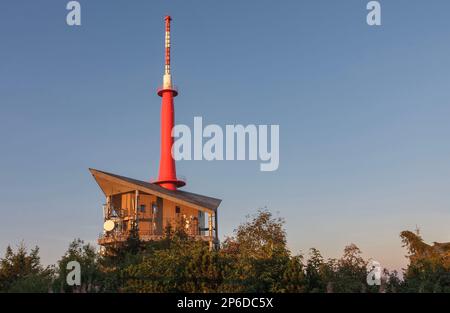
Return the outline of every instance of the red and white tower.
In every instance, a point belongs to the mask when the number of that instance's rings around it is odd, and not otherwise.
[[[170,66],[170,29],[171,17],[166,15],[165,20],[165,69],[163,79],[163,86],[159,88],[157,94],[162,97],[161,118],[161,143],[159,176],[158,179],[155,183],[167,189],[174,190],[185,185],[185,182],[177,178],[176,173],[175,161],[172,156],[172,146],[174,141],[172,135],[172,130],[174,126],[174,98],[179,94],[172,82]]]

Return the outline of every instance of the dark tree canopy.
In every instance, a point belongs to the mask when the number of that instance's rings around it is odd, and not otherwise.
[[[38,246],[28,251],[23,243],[15,250],[8,246],[4,256],[0,261],[0,292],[297,292],[355,292],[450,292],[450,243],[440,243],[426,244],[418,233],[404,231],[400,233],[401,240],[408,253],[409,266],[401,273],[384,269],[380,286],[367,285],[368,261],[363,258],[361,250],[353,243],[345,247],[341,259],[325,259],[318,249],[310,248],[308,255],[292,255],[287,246],[287,238],[283,219],[272,215],[268,210],[259,210],[255,215],[251,216],[235,230],[233,236],[226,239],[218,250],[211,250],[207,242],[192,239],[181,229],[168,227],[162,240],[150,242],[142,242],[136,232],[132,232],[124,244],[114,246],[99,254],[93,246],[77,239],[72,242],[55,267],[45,267],[41,265]],[[67,286],[66,279],[68,273],[67,264],[71,261],[77,261],[81,267],[81,286]]]

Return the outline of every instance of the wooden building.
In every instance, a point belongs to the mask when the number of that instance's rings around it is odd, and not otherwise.
[[[133,179],[93,169],[89,170],[105,195],[106,199],[103,209],[104,229],[98,240],[99,245],[106,247],[123,243],[128,239],[131,231],[137,230],[140,239],[144,241],[157,240],[163,238],[166,230],[169,226],[173,229],[181,228],[189,237],[208,241],[211,248],[218,245],[218,226],[217,209],[221,200],[184,191],[177,190],[185,185],[184,181],[177,178],[176,173],[175,161],[172,156],[172,150],[173,142],[172,131],[174,127],[174,97],[178,96],[178,91],[172,83],[172,79],[170,67],[170,28],[171,16],[165,16],[165,62],[162,88],[158,88],[157,94],[162,97],[161,116],[161,149],[160,166],[158,180],[152,183]]]
[[[140,239],[145,241],[162,239],[169,224],[172,229],[181,228],[190,236],[194,238],[208,241],[211,248],[218,244],[218,228],[217,209],[222,200],[184,191],[167,189],[155,184],[105,172],[94,169],[89,170],[103,192],[106,199],[103,207],[104,229],[98,240],[98,244],[104,247],[126,241],[134,224],[136,225]]]

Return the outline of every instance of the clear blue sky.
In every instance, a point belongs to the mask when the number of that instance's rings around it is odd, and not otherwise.
[[[194,116],[203,116],[204,123],[229,124],[280,124],[280,166],[277,172],[259,172],[259,162],[243,161],[226,162],[184,161],[177,163],[178,173],[188,178],[187,190],[223,199],[219,214],[221,236],[230,235],[235,227],[258,208],[266,206],[286,219],[289,245],[294,253],[316,247],[327,257],[339,257],[345,245],[353,242],[363,250],[365,258],[372,257],[391,269],[406,264],[398,232],[419,226],[426,241],[450,241],[450,25],[448,1],[382,1],[382,26],[376,28],[366,25],[366,1],[130,1],[82,0],[82,27],[67,27],[65,21],[67,1],[39,1],[7,0],[0,3],[0,208],[2,222],[0,228],[0,254],[8,243],[17,244],[23,239],[29,246],[40,245],[44,263],[55,263],[75,236],[94,243],[101,231],[103,195],[87,170],[92,167],[144,180],[157,177],[159,154],[159,121],[160,99],[154,92],[163,79],[163,15],[173,15],[173,75],[181,93],[176,99],[176,122],[192,125]]]

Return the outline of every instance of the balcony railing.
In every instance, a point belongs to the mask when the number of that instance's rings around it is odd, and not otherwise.
[[[138,229],[139,238],[144,241],[159,240],[165,237],[165,230],[162,226],[167,227],[169,224],[173,230],[182,228],[189,237],[198,238],[206,240],[210,240],[208,232],[200,228],[199,225],[198,220],[185,219],[179,218],[165,218],[163,224],[158,227],[158,224],[152,219],[150,219],[150,229]],[[118,227],[114,230],[109,232],[103,233],[99,235],[98,243],[101,245],[117,242],[124,242],[129,238],[130,234],[129,228],[124,230],[122,227]]]

